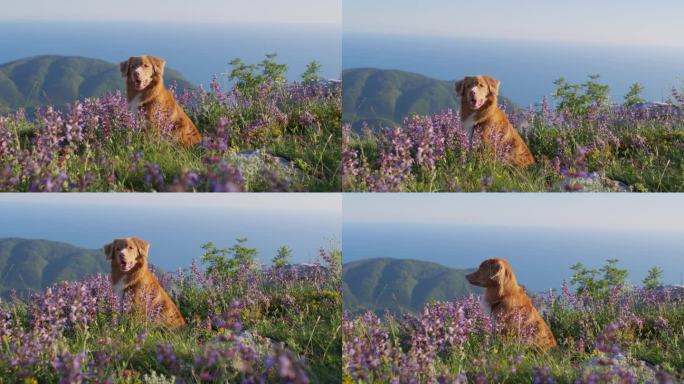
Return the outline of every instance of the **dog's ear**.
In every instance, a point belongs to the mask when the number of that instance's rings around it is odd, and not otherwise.
[[[490,93],[495,94],[493,95],[498,96],[499,92],[500,81],[490,76],[483,76],[484,79],[488,86]]]
[[[492,270],[493,274],[490,278],[498,283],[499,291],[499,296],[503,296],[504,292],[504,288],[506,284],[507,279],[511,274],[506,272],[507,269],[503,263],[497,260],[492,266]]]
[[[456,81],[454,85],[454,89],[456,94],[459,96],[463,96],[465,85],[465,77],[464,79]]]
[[[152,63],[153,67],[155,73],[161,76],[164,74],[165,60],[155,56],[148,56],[148,57]]]
[[[114,242],[104,245],[104,253],[107,259],[111,260],[115,256],[113,255],[114,251],[114,245],[115,241],[112,241]]]
[[[131,240],[136,246],[140,255],[141,255],[146,259],[147,259],[150,245],[148,241],[138,238],[133,237]]]
[[[128,58],[130,59],[121,62],[120,65],[120,70],[122,77],[127,77],[129,76],[130,66],[130,62],[131,62],[133,58],[131,57]]]

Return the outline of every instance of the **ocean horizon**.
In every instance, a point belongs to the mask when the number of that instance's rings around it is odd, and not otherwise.
[[[0,40],[0,64],[28,57],[47,55],[80,56],[118,63],[132,56],[147,54],[159,56],[167,61],[167,66],[179,71],[193,84],[207,87],[215,76],[226,80],[230,70],[229,61],[239,57],[245,64],[255,64],[263,60],[265,54],[277,53],[276,62],[288,65],[286,76],[290,80],[299,80],[308,63],[315,60],[322,64],[320,75],[324,78],[341,78],[340,27],[326,24],[260,24],[228,25],[216,23],[197,23],[157,22],[152,23],[130,22],[3,21],[0,25],[0,35],[13,38]]]
[[[620,260],[618,267],[629,270],[628,281],[639,286],[652,266],[657,266],[664,270],[662,280],[665,284],[681,284],[684,277],[684,238],[680,232],[662,233],[643,231],[570,230],[543,228],[521,228],[456,225],[423,225],[413,224],[344,222],[342,239],[345,262],[370,258],[385,257],[428,261],[459,269],[477,268],[483,260],[493,257],[503,257],[511,263],[520,283],[535,292],[546,291],[551,288],[560,288],[562,281],[570,282],[572,274],[570,267],[579,261],[589,268],[599,268],[605,264],[607,259],[616,258]]]
[[[221,207],[209,208],[201,206],[201,202],[187,208],[170,210],[163,207],[141,207],[136,204],[98,207],[94,206],[76,210],[72,204],[37,204],[0,201],[0,208],[4,214],[0,217],[0,238],[13,238],[36,239],[64,242],[82,248],[99,250],[114,238],[136,236],[147,240],[151,243],[149,261],[163,270],[170,271],[188,267],[193,259],[198,262],[204,253],[202,245],[210,241],[219,248],[227,248],[233,246],[239,238],[248,238],[245,246],[258,249],[258,263],[269,264],[280,246],[286,245],[292,249],[291,261],[295,263],[315,262],[321,248],[328,249],[331,244],[339,241],[340,225],[335,217],[323,217],[317,214],[287,214],[280,212],[267,213],[238,210],[225,214],[227,210]]]
[[[600,83],[609,85],[611,101],[621,103],[631,84],[638,82],[645,86],[643,96],[647,101],[659,102],[669,99],[673,87],[684,87],[684,50],[666,47],[653,47],[557,42],[458,38],[431,36],[407,36],[371,33],[343,32],[342,69],[367,67],[408,71],[443,80],[456,80],[467,75],[488,74],[502,81],[500,93],[522,107],[538,104],[545,96],[553,103],[551,95],[555,89],[553,81],[561,77],[572,83],[585,83],[589,75],[600,74]]]

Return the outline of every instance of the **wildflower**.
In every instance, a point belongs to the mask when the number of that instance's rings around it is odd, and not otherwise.
[[[81,353],[74,355],[68,353],[64,353],[56,356],[52,363],[53,368],[60,374],[60,384],[78,384],[82,382],[83,378],[81,371],[81,366],[82,362],[85,358],[85,354]]]

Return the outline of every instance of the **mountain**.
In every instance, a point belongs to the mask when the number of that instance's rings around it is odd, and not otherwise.
[[[13,288],[21,294],[31,291],[38,291],[56,282],[66,280],[79,280],[85,277],[99,272],[104,273],[109,273],[110,266],[101,250],[95,250],[85,249],[64,243],[45,240],[31,240],[15,238],[0,239],[0,296],[6,297]]]
[[[454,81],[437,80],[429,77],[414,73],[397,70],[387,70],[371,68],[357,68],[343,71],[343,121],[351,124],[357,132],[365,121],[372,128],[379,128],[389,126],[395,126],[401,124],[404,118],[413,114],[426,115],[438,113],[450,108],[456,110],[461,107],[453,89]],[[513,103],[504,97],[499,97],[500,103],[505,101],[508,106],[515,107]]]
[[[472,292],[480,292],[479,288],[470,285],[465,278],[466,274],[473,271],[449,268],[436,263],[407,259],[373,258],[360,260],[344,264],[343,269],[343,290],[345,310],[356,314],[369,310],[373,311],[379,314],[387,309],[395,313],[419,311],[429,300],[447,300],[466,295]]]
[[[60,108],[78,99],[101,96],[118,90],[125,91],[125,81],[121,76],[118,64],[110,63],[102,60],[73,56],[37,56],[21,59],[0,65],[0,113],[6,113],[23,107],[30,111],[39,106],[50,105]],[[176,81],[179,89],[193,87],[178,71],[166,68],[164,77],[167,86]]]

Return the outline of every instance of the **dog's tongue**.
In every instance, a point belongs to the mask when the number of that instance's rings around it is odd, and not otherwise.
[[[148,85],[146,81],[144,80],[137,80],[136,78],[135,83],[136,89],[141,90],[145,88]]]

